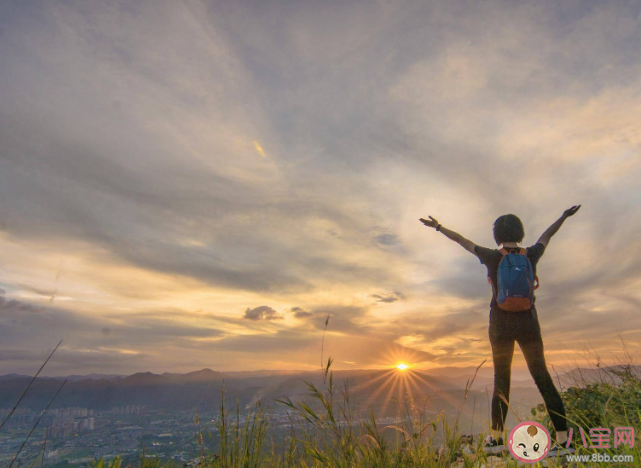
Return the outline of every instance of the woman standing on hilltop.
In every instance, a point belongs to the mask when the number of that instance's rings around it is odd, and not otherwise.
[[[485,452],[495,453],[506,450],[502,437],[509,401],[511,367],[515,342],[519,344],[531,374],[542,396],[555,429],[557,442],[550,450],[549,455],[556,455],[562,452],[574,453],[573,442],[567,443],[567,424],[564,405],[546,366],[543,343],[535,304],[534,291],[537,287],[536,266],[550,240],[567,218],[579,211],[580,204],[566,210],[561,217],[548,228],[534,245],[525,249],[518,246],[524,237],[524,228],[520,219],[514,214],[503,215],[496,219],[493,228],[494,238],[499,249],[491,249],[479,246],[455,232],[442,226],[432,217],[419,219],[423,224],[440,232],[479,258],[481,263],[487,266],[488,279],[492,286],[492,299],[490,305],[489,333],[494,365],[494,389],[492,401],[492,430],[486,441]]]

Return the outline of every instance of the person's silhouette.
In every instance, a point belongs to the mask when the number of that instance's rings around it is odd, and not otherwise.
[[[516,215],[510,214],[501,216],[494,222],[493,231],[496,244],[506,250],[491,249],[479,246],[456,232],[444,227],[432,216],[419,219],[426,226],[434,228],[478,257],[487,268],[489,281],[492,285],[492,294],[488,332],[492,350],[494,369],[494,389],[492,401],[492,433],[487,440],[486,451],[493,452],[505,450],[502,435],[507,414],[510,388],[511,368],[515,342],[519,344],[527,363],[530,372],[543,398],[556,432],[556,439],[559,444],[565,444],[567,440],[567,424],[564,406],[561,398],[548,371],[544,356],[544,350],[533,291],[531,299],[531,306],[525,310],[516,311],[503,309],[497,300],[498,271],[500,263],[506,253],[524,251],[535,275],[537,264],[550,240],[567,218],[574,215],[582,205],[576,205],[564,211],[562,216],[545,231],[534,245],[522,250],[519,244],[525,236],[522,222]],[[550,449],[550,454],[560,451],[560,446]]]

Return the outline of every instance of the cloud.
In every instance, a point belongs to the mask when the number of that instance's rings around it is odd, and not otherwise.
[[[258,142],[254,140],[253,143],[255,147],[256,150],[261,157],[266,157],[266,155],[262,147]]]
[[[31,367],[40,365],[57,342],[62,339],[63,344],[48,366],[48,373],[91,372],[92,365],[105,369],[110,368],[117,372],[133,372],[156,366],[160,355],[167,349],[176,350],[168,359],[176,366],[198,348],[201,340],[219,339],[225,334],[220,330],[200,325],[190,325],[177,320],[176,314],[135,316],[130,314],[125,321],[108,317],[76,313],[60,307],[34,305],[20,301],[0,297],[0,325],[5,331],[0,342],[0,354],[4,363],[3,368],[16,370],[25,369],[28,361]],[[127,360],[127,356],[137,356],[135,360]]]
[[[601,350],[610,349],[623,319],[633,333],[641,328],[632,314],[639,301],[638,197],[641,91],[638,53],[641,27],[633,4],[604,3],[597,6],[504,2],[380,2],[365,11],[354,1],[323,9],[306,0],[290,5],[249,1],[189,3],[143,0],[132,6],[95,4],[83,9],[55,0],[13,4],[2,9],[0,113],[0,249],[3,323],[11,332],[0,335],[0,348],[16,358],[11,370],[36,364],[48,337],[41,330],[64,337],[68,362],[124,369],[164,366],[163,371],[199,364],[257,368],[268,361],[281,368],[315,365],[314,349],[330,316],[328,340],[345,359],[365,366],[376,362],[367,356],[387,342],[428,353],[427,360],[466,364],[488,350],[485,327],[490,293],[483,266],[466,251],[417,221],[428,214],[480,245],[493,247],[491,224],[499,215],[514,211],[524,220],[528,246],[572,203],[584,206],[553,238],[537,269],[542,283],[536,298],[547,350],[577,349],[599,333]],[[130,365],[116,349],[140,352]],[[248,304],[271,304],[245,310]]]
[[[262,320],[280,320],[284,318],[275,311],[275,310],[268,306],[260,306],[255,308],[248,308],[245,310],[244,317],[246,319],[255,321]]]
[[[37,313],[42,311],[44,309],[42,307],[28,303],[23,302],[12,299],[7,299],[3,296],[0,296],[0,308],[3,312],[3,316],[2,319],[6,319],[10,312],[19,313]]]
[[[385,234],[380,234],[378,235],[374,238],[375,242],[382,245],[387,246],[395,245],[398,241],[398,239],[396,235],[389,233],[383,233]]]
[[[373,298],[380,303],[391,303],[395,302],[404,298],[404,295],[398,291],[393,291],[395,292],[384,294],[375,294],[369,295]]]
[[[314,315],[312,312],[309,312],[299,307],[292,307],[289,312],[293,314],[295,318],[300,318],[298,319],[310,317]]]

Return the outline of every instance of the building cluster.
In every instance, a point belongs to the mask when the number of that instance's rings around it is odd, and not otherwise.
[[[53,419],[52,423],[47,429],[47,437],[52,439],[57,438],[64,438],[76,433],[88,431],[93,431],[95,428],[94,411],[86,408],[62,408],[52,410],[50,415]]]
[[[111,412],[115,415],[123,415],[142,416],[147,415],[147,405],[125,405],[127,406],[113,407]]]
[[[31,410],[27,408],[17,408],[11,417],[7,422],[7,427],[10,428],[25,427],[30,426],[36,421],[37,414]],[[9,409],[0,409],[0,421],[4,421],[7,416],[9,415],[10,411]]]

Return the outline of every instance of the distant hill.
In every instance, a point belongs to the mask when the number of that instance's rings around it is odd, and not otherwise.
[[[251,405],[261,399],[272,404],[275,398],[288,397],[296,401],[309,396],[306,381],[322,387],[322,377],[320,371],[280,371],[218,372],[208,368],[184,374],[174,373],[155,374],[147,371],[127,376],[103,375],[94,374],[71,379],[55,401],[54,407],[85,407],[97,410],[108,410],[115,406],[132,405],[146,405],[151,408],[215,410],[220,404],[221,391],[224,385],[231,402],[237,400],[243,405]],[[447,376],[435,375],[421,371],[399,372],[395,370],[346,370],[334,371],[334,380],[337,385],[346,382],[355,401],[374,408],[383,413],[390,412],[390,398],[401,397],[404,391],[408,389],[418,399],[428,397],[440,406],[451,406],[458,396],[462,398],[465,387],[473,374],[465,374],[466,369],[460,369],[457,376],[453,370]],[[23,405],[37,410],[42,408],[60,384],[62,377],[37,379],[32,389],[25,398]],[[19,396],[32,378],[17,373],[0,377],[0,404],[8,408]],[[491,378],[477,376],[472,389],[480,392],[491,391]]]
[[[84,380],[105,380],[118,379],[123,377],[121,375],[113,374],[90,374],[86,375],[72,375],[64,377],[54,377],[60,381],[66,379],[74,382]]]
[[[74,375],[66,377],[68,382],[52,407],[84,407],[100,411],[127,405],[145,405],[152,409],[215,411],[219,408],[223,384],[230,402],[238,401],[242,406],[252,405],[260,400],[272,406],[277,398],[288,397],[295,401],[307,398],[309,393],[306,382],[322,387],[321,371],[294,371],[268,370],[233,372],[220,372],[208,368],[188,373],[162,373],[141,372],[127,376],[107,374]],[[391,400],[402,399],[403,391],[409,391],[417,401],[429,397],[431,412],[457,412],[464,397],[465,389],[476,372],[476,367],[463,368],[448,367],[428,370],[413,370],[403,373],[393,370],[334,370],[334,381],[336,385],[348,384],[353,402],[361,407],[371,407],[379,417],[395,415],[396,407]],[[617,381],[611,371],[617,367],[606,368],[576,369],[554,377],[555,383],[561,382],[561,388],[598,381]],[[42,409],[65,377],[40,377],[20,405],[38,411]],[[493,368],[479,368],[468,397],[469,401],[476,401],[476,411],[486,412],[493,388]],[[13,373],[0,376],[0,409],[10,407],[25,389],[32,377]],[[511,403],[525,411],[542,400],[531,379],[518,380],[512,379]],[[641,365],[632,369],[641,376]],[[469,408],[464,410],[463,418],[468,417]]]
[[[558,379],[561,383],[561,388],[566,388],[574,386],[580,386],[591,383],[602,382],[607,382],[617,385],[621,379],[617,376],[617,372],[625,369],[621,366],[606,366],[608,367],[588,368],[576,368],[560,375]],[[641,377],[641,366],[630,366],[629,370],[634,375]],[[558,381],[555,377],[555,383]]]
[[[74,382],[84,380],[103,380],[118,379],[123,377],[121,375],[113,374],[90,374],[86,375],[80,375],[58,376],[54,377],[44,376],[40,376],[37,378],[41,379],[66,380]],[[0,375],[0,382],[7,380],[12,380],[18,378],[25,378],[30,379],[33,377],[25,375],[12,373],[13,374]]]
[[[238,401],[242,408],[250,407],[258,401],[279,410],[286,408],[274,400],[288,397],[295,401],[310,401],[307,381],[322,389],[323,384],[321,371],[277,371],[219,372],[208,368],[183,374],[142,372],[127,376],[97,375],[80,376],[79,380],[70,379],[52,407],[84,407],[100,411],[128,405],[146,405],[149,409],[184,410],[216,413],[220,405],[223,386],[230,406]],[[363,410],[371,408],[378,417],[396,416],[405,391],[409,392],[417,403],[427,399],[427,411],[433,417],[442,412],[449,418],[454,417],[461,411],[460,420],[463,428],[473,423],[476,431],[483,430],[482,426],[487,420],[493,387],[493,372],[491,368],[480,370],[465,401],[465,389],[477,368],[465,368],[446,368],[423,371],[413,370],[403,373],[393,369],[380,370],[340,370],[333,373],[335,386],[348,384],[352,405]],[[527,417],[531,407],[543,402],[540,394],[531,380],[512,380],[511,404],[521,418]],[[35,411],[42,410],[59,386],[61,377],[38,379],[21,404]],[[16,374],[0,376],[0,409],[10,407],[25,389],[32,377]],[[515,417],[511,413],[508,422]]]

